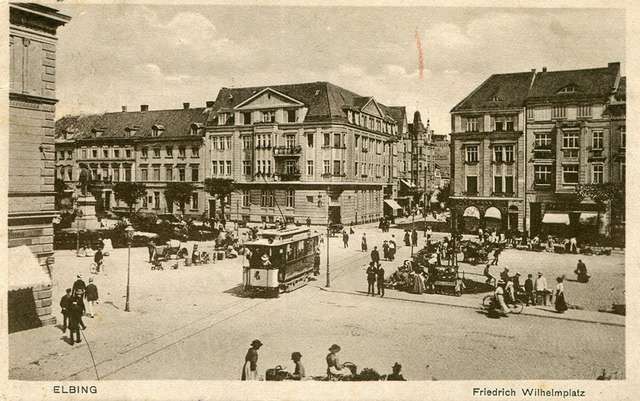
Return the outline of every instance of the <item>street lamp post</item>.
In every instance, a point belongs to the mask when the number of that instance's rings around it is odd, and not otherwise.
[[[415,216],[417,209],[418,208],[414,208],[412,211],[412,221],[411,240],[411,257],[413,257],[414,251],[413,238],[413,234],[415,230],[414,224]]]
[[[128,254],[127,275],[126,296],[125,311],[128,312],[130,311],[129,301],[130,297],[130,263],[131,245],[133,238],[134,230],[130,224],[125,228],[125,232],[128,246]]]
[[[329,254],[329,249],[330,227],[330,222],[331,224],[329,213],[330,202],[329,187],[327,189],[327,230],[326,249],[327,253],[326,258],[326,287],[329,288],[330,286],[330,275]]]

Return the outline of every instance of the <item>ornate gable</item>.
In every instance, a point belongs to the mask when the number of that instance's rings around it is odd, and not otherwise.
[[[361,108],[362,113],[363,112],[380,118],[384,118],[384,114],[373,97]]]
[[[265,88],[234,107],[235,110],[246,110],[278,108],[295,107],[305,106],[303,103],[282,93],[270,88]]]

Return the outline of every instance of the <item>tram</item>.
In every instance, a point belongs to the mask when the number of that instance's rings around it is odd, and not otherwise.
[[[291,228],[264,230],[259,233],[259,239],[245,243],[245,251],[247,256],[243,265],[243,286],[246,292],[253,295],[262,295],[268,297],[276,297],[282,292],[290,292],[305,285],[313,272],[314,254],[318,246],[320,235],[308,228],[297,227]]]

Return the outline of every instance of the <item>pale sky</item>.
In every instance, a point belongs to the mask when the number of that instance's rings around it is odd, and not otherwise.
[[[139,111],[139,104],[149,104],[151,109],[181,108],[183,101],[200,108],[208,100],[215,100],[219,88],[317,81],[329,81],[390,106],[406,105],[411,120],[417,106],[424,122],[429,118],[436,133],[445,134],[450,132],[449,110],[491,74],[524,71],[547,66],[549,70],[606,67],[608,62],[620,61],[625,68],[625,13],[619,9],[548,9],[385,7],[264,7],[200,5],[182,6],[136,5],[74,5],[58,3],[54,6],[73,19],[59,31],[57,66],[57,117],[69,114],[119,111],[122,104]],[[424,58],[424,74],[420,79],[416,31],[421,39]]]

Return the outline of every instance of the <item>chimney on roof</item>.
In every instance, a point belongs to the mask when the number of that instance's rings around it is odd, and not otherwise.
[[[140,107],[140,111],[144,112],[149,110],[149,105],[141,105]]]
[[[209,108],[213,107],[214,103],[214,101],[206,101],[206,107]]]
[[[186,102],[184,102],[183,105],[183,109],[185,109],[185,110],[190,108],[190,103]]]
[[[127,111],[127,107],[128,106],[124,105],[120,108],[122,108],[122,112],[126,112]]]
[[[545,65],[542,69],[542,72],[547,72],[547,68]]]

